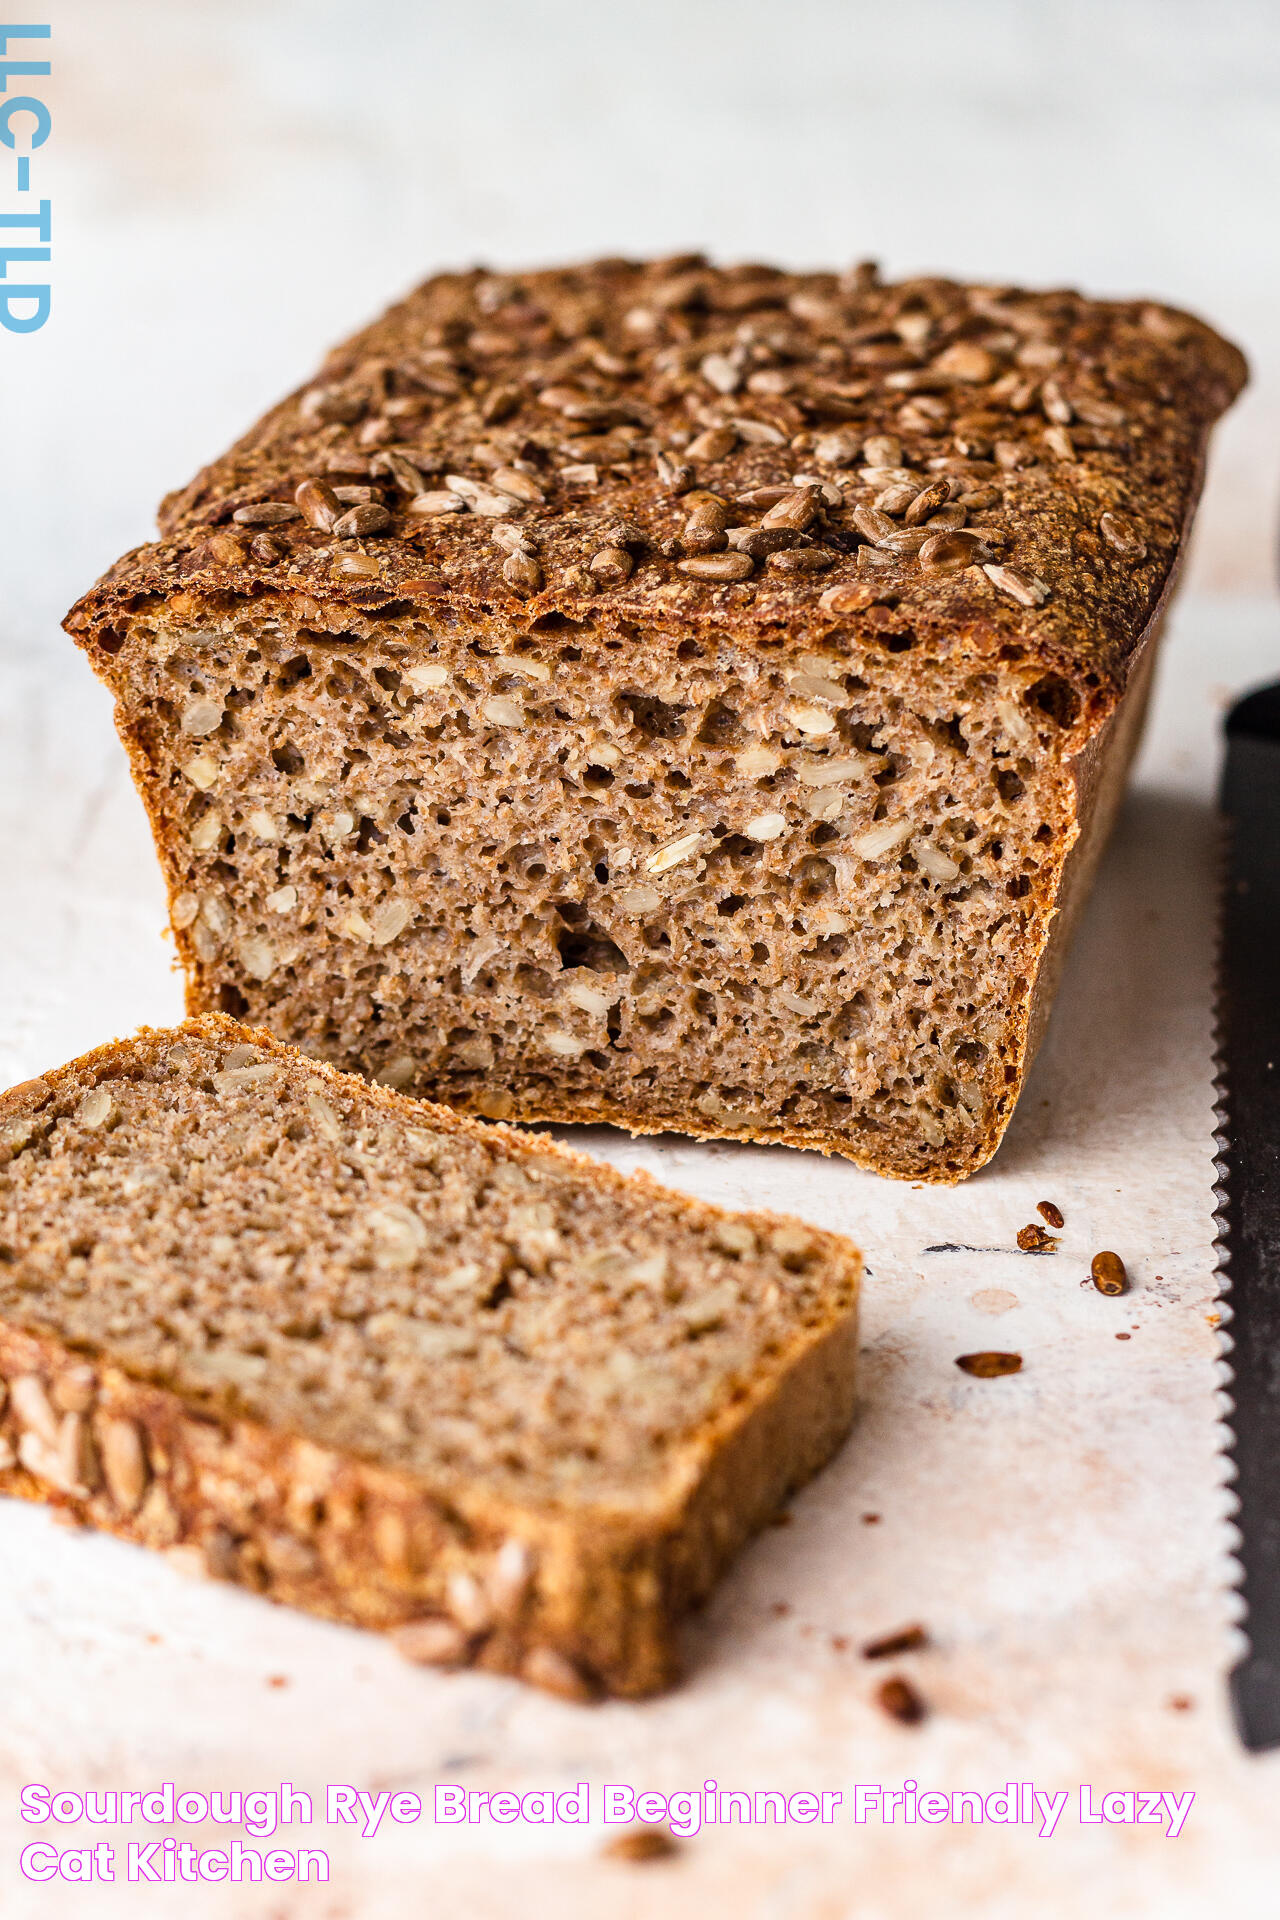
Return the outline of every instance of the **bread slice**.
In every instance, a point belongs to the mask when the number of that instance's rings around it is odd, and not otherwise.
[[[845,1240],[772,1215],[726,1213],[557,1147],[368,1086],[218,1015],[107,1046],[0,1098],[0,1488],[67,1506],[80,1518],[291,1605],[372,1628],[397,1628],[413,1657],[511,1672],[566,1693],[648,1694],[675,1677],[675,1621],[707,1592],[731,1553],[836,1449],[852,1418],[860,1258]]]
[[[1245,379],[1242,357],[1199,321],[1152,303],[849,274],[715,268],[695,258],[534,273],[441,275],[334,353],[320,374],[162,508],[162,540],[128,556],[72,611],[67,625],[116,695],[120,728],[157,835],[192,1010],[218,1008],[265,1024],[313,1055],[490,1117],[590,1121],[811,1145],[900,1177],[955,1180],[984,1163],[1002,1138],[1048,1008],[1063,941],[1115,811],[1149,683],[1156,627],[1198,492],[1208,428]]]

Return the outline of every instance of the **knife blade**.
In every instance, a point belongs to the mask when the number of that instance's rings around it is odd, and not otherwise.
[[[1242,1593],[1249,1650],[1233,1670],[1229,1683],[1234,1719],[1243,1745],[1255,1753],[1280,1745],[1280,685],[1271,685],[1240,699],[1229,714],[1220,803],[1228,825],[1219,964],[1220,1262],[1229,1285],[1235,1481]]]

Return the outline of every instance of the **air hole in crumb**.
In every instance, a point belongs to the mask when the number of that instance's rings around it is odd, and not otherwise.
[[[219,989],[219,1006],[221,1012],[235,1019],[243,1019],[249,1009],[248,1001],[235,985],[230,983],[223,983]]]
[[[630,972],[630,962],[620,948],[600,928],[589,922],[585,927],[565,928],[556,938],[563,968],[582,968],[601,973],[619,974]]]
[[[1080,709],[1079,696],[1064,678],[1055,674],[1047,674],[1027,691],[1026,699],[1061,727],[1070,727],[1077,717]]]
[[[305,768],[305,758],[292,742],[287,741],[272,751],[271,758],[278,771],[290,777],[300,774]]]
[[[718,903],[717,910],[718,914],[725,917],[730,917],[738,912],[746,903],[746,897],[739,894],[731,894],[726,896]]]

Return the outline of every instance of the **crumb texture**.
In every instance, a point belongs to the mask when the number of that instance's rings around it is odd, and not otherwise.
[[[1072,847],[1088,823],[1082,767],[1137,734],[1123,717],[1194,506],[1208,427],[1245,378],[1240,355],[1197,320],[1159,305],[919,279],[887,286],[872,269],[795,276],[686,258],[522,275],[440,275],[331,356],[321,374],[164,506],[162,542],[126,557],[68,618],[109,684],[163,858],[191,1006],[260,1021],[315,1056],[490,1117],[598,1120],[815,1145],[901,1177],[962,1178],[995,1151],[1023,1081],[1041,973]]]
[[[318,1067],[271,1039],[216,1016],[103,1050],[0,1099],[0,1481],[278,1598],[367,1624],[410,1628],[410,1657],[453,1664],[474,1658],[565,1691],[597,1684],[641,1692],[672,1677],[671,1622],[707,1587],[732,1549],[837,1445],[851,1417],[859,1260],[848,1244],[792,1221],[719,1212],[571,1156]]]

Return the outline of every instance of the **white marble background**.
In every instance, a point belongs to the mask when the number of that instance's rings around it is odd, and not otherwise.
[[[178,1009],[151,846],[99,691],[57,625],[69,601],[122,549],[147,537],[153,504],[304,373],[327,345],[433,266],[707,247],[718,254],[826,264],[874,254],[893,272],[922,269],[1158,295],[1197,308],[1244,345],[1256,383],[1222,431],[1140,774],[1069,970],[1048,1044],[1007,1146],[989,1172],[955,1193],[897,1187],[813,1156],[590,1135],[593,1148],[711,1197],[783,1206],[854,1233],[868,1253],[866,1411],[841,1459],[745,1558],[690,1637],[691,1681],[668,1701],[582,1712],[490,1679],[409,1672],[378,1641],[286,1615],[14,1506],[0,1512],[0,1871],[5,1915],[394,1916],[441,1907],[468,1915],[731,1912],[752,1920],[869,1920],[1271,1916],[1280,1851],[1272,1834],[1280,1761],[1241,1757],[1222,1709],[1221,1672],[1230,1657],[1212,1327],[1210,967],[1217,723],[1229,692],[1275,672],[1280,619],[1272,590],[1280,452],[1280,13],[1271,0],[916,0],[910,8],[832,0],[657,0],[628,7],[504,0],[60,0],[52,7],[54,130],[36,184],[54,199],[54,314],[39,336],[0,336],[0,1082]],[[15,1785],[355,1783],[423,1787],[442,1776],[490,1787],[611,1778],[675,1788],[710,1773],[737,1786],[890,1783],[1194,1788],[1199,1796],[1182,1838],[1064,1823],[1050,1843],[996,1827],[703,1832],[673,1864],[632,1870],[599,1860],[600,1832],[331,1835],[335,1880],[327,1890],[22,1888]],[[918,1731],[883,1721],[858,1641],[919,1616],[936,1643],[909,1666],[934,1711]],[[1043,1196],[1069,1215],[1058,1257],[926,1255],[940,1241],[1007,1246]],[[1097,1245],[1119,1246],[1139,1283],[1121,1307],[1078,1286]],[[953,1354],[994,1342],[1027,1356],[1016,1381],[964,1382]]]

